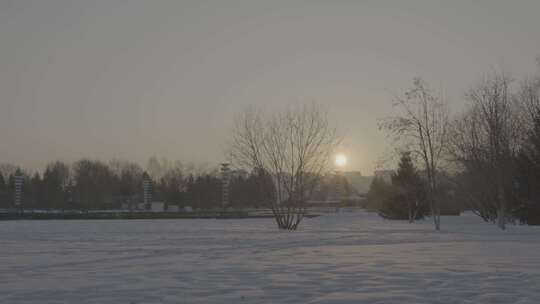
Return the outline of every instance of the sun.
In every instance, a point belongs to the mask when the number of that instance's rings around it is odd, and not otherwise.
[[[337,154],[335,157],[335,165],[339,167],[344,167],[347,163],[347,157],[343,154]]]

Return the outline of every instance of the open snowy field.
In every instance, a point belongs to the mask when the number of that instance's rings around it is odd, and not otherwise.
[[[271,219],[228,220],[30,221],[16,221],[0,222],[0,303],[12,304],[21,303],[278,303],[540,303],[540,227],[511,226],[504,232],[472,215],[442,218],[442,232],[434,232],[430,221],[413,224],[382,220],[373,214],[355,212],[325,215],[318,218],[305,220],[297,232],[278,231]]]

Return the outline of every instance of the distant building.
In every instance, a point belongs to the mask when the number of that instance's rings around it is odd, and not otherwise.
[[[142,203],[133,204],[127,203],[122,203],[121,210],[138,211],[163,212],[177,212],[184,211],[184,208],[182,208],[177,205],[169,205],[163,202],[154,201],[148,204]]]
[[[346,171],[348,172],[343,172],[343,175],[347,180],[351,187],[353,187],[357,194],[364,194],[368,192],[373,178],[372,176],[363,176],[360,171]]]
[[[249,176],[249,172],[248,172],[245,170],[239,169],[235,169],[237,170],[232,170],[229,172],[231,179],[240,178],[247,179]]]
[[[167,212],[178,212],[180,211],[180,207],[176,205],[168,205]]]
[[[391,179],[393,175],[396,172],[393,170],[378,170],[374,172],[374,176],[377,178],[381,178],[387,183],[391,183]]]
[[[165,209],[165,202],[159,202],[153,201],[155,202],[145,203],[139,203],[137,204],[135,209],[132,210],[143,211],[162,212],[168,211],[166,210]],[[121,209],[126,209],[127,205],[123,204]]]
[[[193,208],[190,206],[185,206],[182,210],[182,211],[187,212],[193,212]]]
[[[165,205],[167,205],[163,202],[151,202],[150,205],[150,211],[155,212],[165,212]]]

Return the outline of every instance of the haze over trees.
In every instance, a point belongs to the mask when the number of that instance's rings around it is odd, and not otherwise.
[[[437,231],[441,225],[441,214],[456,214],[464,210],[471,210],[487,222],[492,222],[504,230],[508,223],[540,225],[540,70],[537,75],[518,81],[499,71],[488,74],[464,93],[465,105],[459,113],[450,115],[447,101],[420,78],[414,79],[412,87],[393,101],[398,114],[383,119],[378,126],[392,136],[394,147],[400,157],[396,173],[387,181],[374,177],[365,205],[368,209],[375,210],[384,218],[413,221],[430,216]],[[231,208],[270,208],[280,229],[295,230],[306,215],[309,200],[330,201],[339,187],[348,196],[354,192],[344,176],[330,173],[329,161],[339,142],[335,129],[330,123],[326,114],[318,106],[310,105],[273,113],[250,109],[240,114],[233,129],[230,153],[236,167],[230,177],[229,195]],[[217,168],[202,168],[152,157],[145,168],[136,163],[124,160],[103,161],[84,158],[72,164],[60,161],[52,162],[41,172],[30,172],[11,164],[0,164],[0,209],[14,209],[15,174],[20,171],[23,176],[23,208],[50,210],[111,210],[127,206],[134,210],[142,200],[142,181],[145,174],[151,179],[154,200],[177,206],[198,209],[217,209],[222,207],[222,180]]]
[[[147,170],[153,174],[146,174],[146,170],[137,163],[117,159],[107,162],[97,160],[83,159],[71,164],[60,161],[49,163],[43,172],[30,172],[9,164],[0,164],[0,209],[14,210],[15,173],[19,172],[23,176],[22,199],[22,208],[29,211],[34,210],[65,211],[76,210],[88,211],[97,210],[115,210],[121,208],[145,210],[141,209],[143,177],[148,176],[152,183],[152,196],[154,201],[163,202],[166,208],[172,205],[182,208],[187,207],[197,210],[213,210],[222,208],[222,194],[221,177],[217,169],[201,167],[152,157],[148,162]],[[230,177],[229,190],[229,206],[234,209],[249,208],[270,208],[276,196],[273,180],[265,171],[255,169],[250,172],[243,170],[233,170]],[[314,195],[314,199],[326,199],[335,181],[333,176],[321,176],[321,184]],[[343,180],[346,190],[351,187]]]

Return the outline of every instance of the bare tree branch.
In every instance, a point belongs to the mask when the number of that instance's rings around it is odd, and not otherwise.
[[[335,128],[330,126],[326,113],[322,112],[319,107],[314,105],[299,107],[271,115],[266,115],[255,109],[251,108],[241,113],[235,123],[231,145],[231,154],[236,165],[249,170],[262,170],[273,177],[276,194],[276,199],[271,205],[278,227],[282,229],[296,230],[306,212],[306,203],[317,184],[320,176],[328,168],[329,160],[339,141],[337,137]]]

